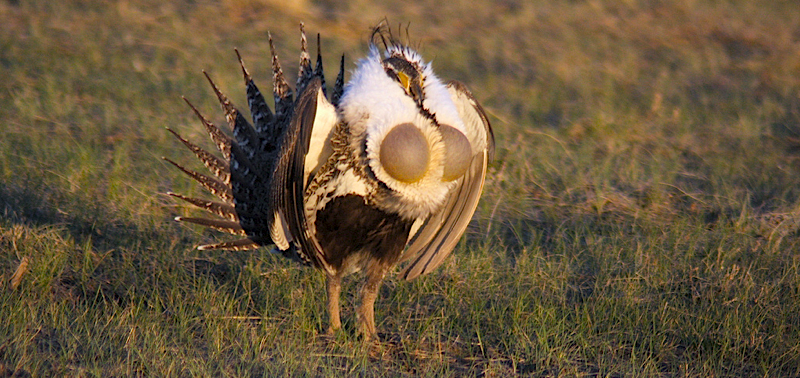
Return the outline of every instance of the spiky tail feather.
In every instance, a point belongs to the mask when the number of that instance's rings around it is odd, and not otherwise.
[[[295,104],[293,93],[284,76],[271,35],[269,35],[275,107],[273,114],[245,66],[240,54],[235,50],[244,78],[247,94],[248,106],[252,116],[252,126],[214,83],[209,74],[203,71],[221,105],[234,140],[207,119],[184,97],[185,101],[203,124],[210,138],[223,156],[220,158],[182,137],[175,131],[167,129],[208,168],[214,176],[206,175],[189,169],[167,158],[164,159],[198,182],[209,192],[219,198],[222,202],[190,197],[170,192],[166,193],[223,219],[216,219],[185,217],[176,217],[177,221],[187,222],[238,235],[247,235],[248,238],[214,244],[202,245],[197,249],[243,250],[256,248],[271,241],[269,231],[273,215],[267,194],[273,179],[272,175],[282,140],[293,115]],[[315,77],[321,78],[323,93],[327,94],[323,70],[319,35],[317,35],[317,62],[312,70],[304,24],[300,23],[301,41],[300,65],[296,86],[298,96]],[[335,105],[343,92],[344,80],[344,56],[342,56],[339,72],[332,92],[332,101]]]

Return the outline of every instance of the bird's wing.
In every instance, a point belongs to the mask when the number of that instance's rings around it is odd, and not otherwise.
[[[325,258],[315,234],[309,226],[304,204],[305,191],[309,178],[318,167],[316,163],[325,160],[323,155],[330,152],[323,146],[329,143],[329,136],[338,119],[335,109],[326,98],[323,91],[323,85],[319,77],[315,77],[308,84],[297,100],[292,119],[282,142],[273,182],[271,186],[274,209],[280,214],[298,250],[297,254],[303,261],[314,265],[327,271],[332,272]]]
[[[411,243],[401,259],[411,261],[400,274],[403,278],[409,280],[428,273],[437,268],[453,249],[466,229],[477,206],[482,190],[488,163],[494,156],[494,138],[491,126],[482,108],[467,88],[459,82],[451,81],[447,86],[451,96],[465,124],[467,135],[473,149],[473,158],[467,171],[463,177],[457,180],[456,184],[449,194],[442,208],[425,220],[411,239]]]

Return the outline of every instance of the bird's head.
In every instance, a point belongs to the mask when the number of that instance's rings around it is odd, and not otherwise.
[[[445,85],[433,72],[430,63],[424,62],[419,54],[407,46],[395,42],[385,44],[383,51],[373,42],[369,55],[359,63],[344,91],[339,107],[344,121],[349,123],[357,143],[356,150],[362,152],[366,164],[377,180],[386,186],[391,194],[386,202],[387,210],[398,212],[410,218],[425,216],[439,207],[455,181],[463,176],[473,157],[473,150],[465,134],[465,126]]]

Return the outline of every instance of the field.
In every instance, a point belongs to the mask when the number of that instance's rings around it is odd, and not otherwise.
[[[79,376],[210,376],[511,377],[800,377],[800,10],[794,1],[695,0],[602,0],[559,2],[511,0],[396,3],[355,0],[344,6],[330,0],[68,1],[0,0],[0,263],[0,377]],[[412,282],[387,277],[375,309],[382,345],[365,348],[355,331],[356,278],[348,280],[343,301],[344,331],[328,339],[323,275],[261,249],[247,252],[197,251],[197,244],[225,240],[221,234],[172,222],[174,216],[195,213],[162,194],[169,191],[201,196],[202,189],[160,158],[164,156],[200,168],[165,126],[209,147],[201,125],[180,97],[186,96],[218,125],[225,119],[201,72],[205,69],[237,105],[247,104],[234,48],[238,48],[262,90],[270,91],[268,31],[272,33],[286,73],[296,72],[300,20],[312,36],[319,32],[330,84],[342,52],[349,70],[365,52],[371,28],[384,18],[404,29],[442,78],[464,81],[489,112],[497,140],[497,156],[490,168],[483,199],[464,240],[438,271]]]

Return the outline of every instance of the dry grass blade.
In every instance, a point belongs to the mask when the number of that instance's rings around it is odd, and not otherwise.
[[[11,278],[10,282],[12,289],[16,289],[21,283],[23,276],[28,272],[29,268],[28,269],[30,260],[28,256],[24,256],[21,260]]]

